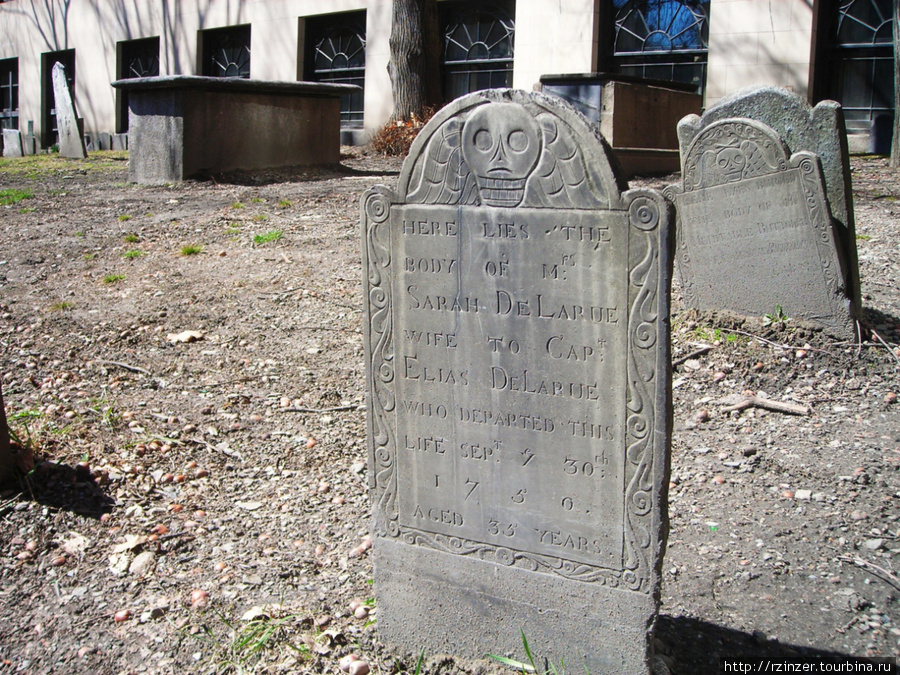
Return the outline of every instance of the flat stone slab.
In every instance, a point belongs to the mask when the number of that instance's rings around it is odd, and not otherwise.
[[[753,316],[785,316],[815,323],[842,338],[852,338],[856,330],[841,259],[825,194],[824,182],[818,156],[807,151],[790,154],[773,128],[746,118],[724,119],[708,125],[696,135],[683,157],[683,184],[667,188],[666,195],[674,199],[678,212],[677,256],[685,305],[703,310],[722,309]]]
[[[248,170],[299,165],[339,163],[340,149],[340,96],[358,90],[357,86],[303,82],[285,82],[191,76],[167,76],[118,80],[111,85],[128,92],[129,118],[129,174],[132,181],[145,184],[160,184],[235,170]]]
[[[370,474],[374,508],[375,590],[379,607],[379,635],[408,652],[451,653],[470,658],[522,653],[521,630],[536,654],[580,671],[626,674],[648,672],[666,532],[671,400],[668,323],[671,260],[668,247],[669,207],[658,191],[622,191],[605,144],[583,117],[558,99],[535,93],[495,90],[465,96],[440,111],[421,132],[403,166],[397,193],[380,186],[367,191],[362,201],[368,377]]]

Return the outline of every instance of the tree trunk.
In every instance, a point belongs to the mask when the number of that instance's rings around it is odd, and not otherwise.
[[[408,120],[414,115],[421,117],[425,106],[440,104],[440,46],[436,0],[393,0],[390,46],[391,56],[388,68],[391,81],[394,106],[391,121]]]
[[[2,394],[2,387],[0,387],[0,486],[14,477],[16,465],[15,459],[11,450],[9,433]]]
[[[900,166],[900,0],[894,0],[893,11],[894,16],[893,25],[894,65],[894,115],[893,136],[890,161],[890,167],[896,167]]]

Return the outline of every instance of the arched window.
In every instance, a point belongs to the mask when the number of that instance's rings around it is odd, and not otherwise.
[[[614,68],[616,72],[641,77],[694,84],[701,94],[705,86],[709,28],[710,0],[614,0],[615,11]]]
[[[313,81],[356,85],[363,88],[365,80],[365,11],[311,18],[307,20],[307,43],[310,47],[306,60],[307,66],[306,79]],[[362,126],[364,117],[364,90],[341,97],[341,126]]]
[[[514,23],[511,17],[513,13],[513,3],[486,4],[473,7],[471,3],[449,3],[441,6],[444,39],[443,76],[444,97],[450,100],[471,92],[492,88],[512,86]]]
[[[843,106],[848,131],[866,131],[877,115],[891,112],[894,107],[893,77],[892,0],[838,0],[831,7],[830,47],[826,67],[830,67],[829,87],[825,95],[840,102]]]
[[[203,57],[202,74],[206,76],[219,77],[233,77],[250,78],[250,55],[251,33],[249,24],[219,29],[203,30],[202,35]]]

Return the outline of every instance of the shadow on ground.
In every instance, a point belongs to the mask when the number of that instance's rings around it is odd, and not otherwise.
[[[887,662],[883,659],[861,658],[838,652],[782,643],[776,640],[769,640],[760,632],[748,633],[731,629],[698,619],[661,615],[657,622],[656,637],[664,660],[670,668],[672,675],[718,675],[729,672],[795,672],[776,669],[775,664],[797,663],[801,660],[828,664],[834,668],[845,668],[826,670],[822,669],[802,670],[797,672],[900,672],[896,667],[889,671],[877,669],[879,665]],[[762,659],[763,663],[755,670],[726,669],[725,659],[735,662],[757,663]],[[772,665],[766,670],[765,661],[770,661]]]
[[[90,473],[82,467],[46,461],[37,464],[33,471],[19,481],[20,497],[26,503],[32,500],[43,506],[79,514],[90,518],[99,519],[103,514],[111,511],[116,501],[105,492]]]

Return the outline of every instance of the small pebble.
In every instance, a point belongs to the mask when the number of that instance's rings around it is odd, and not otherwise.
[[[209,601],[209,594],[207,591],[200,589],[194,589],[191,593],[191,607],[201,608],[207,606]]]
[[[354,611],[354,615],[356,619],[362,620],[368,618],[369,614],[369,608],[364,605],[358,605]]]
[[[890,392],[886,394],[884,399],[886,403],[891,404],[896,403],[897,399],[897,394],[893,392]]]
[[[344,672],[349,672],[351,665],[355,662],[359,660],[359,657],[355,654],[352,653],[345,656],[340,659],[339,664],[340,669]]]
[[[365,661],[361,660],[357,660],[351,663],[348,671],[349,675],[366,675],[370,672],[370,668],[369,664]]]
[[[131,610],[126,609],[122,610],[116,612],[114,616],[115,622],[120,623],[129,620],[132,616]]]

